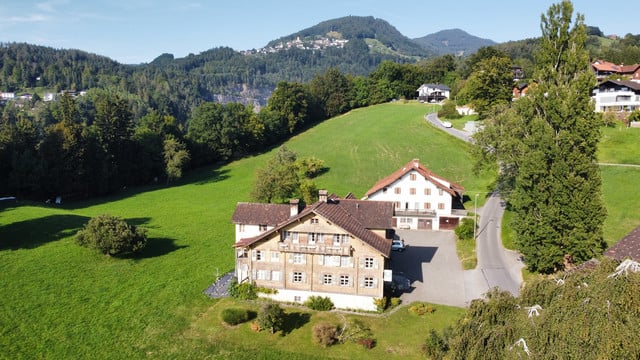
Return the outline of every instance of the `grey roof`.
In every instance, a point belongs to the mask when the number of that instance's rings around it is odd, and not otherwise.
[[[624,260],[628,258],[636,261],[640,261],[640,226],[633,230],[617,243],[604,252],[605,256],[619,260]]]
[[[393,212],[394,206],[393,202],[349,199],[342,199],[332,194],[326,202],[320,201],[308,206],[297,215],[287,219],[274,228],[257,236],[240,240],[233,246],[249,246],[267,238],[284,227],[312,213],[321,216],[377,250],[385,256],[389,256],[391,249],[391,242],[375,234],[371,229],[391,229],[393,225]],[[288,212],[290,206],[286,205]]]

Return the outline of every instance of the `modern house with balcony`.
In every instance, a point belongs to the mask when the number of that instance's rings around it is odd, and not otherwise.
[[[423,84],[416,90],[418,93],[418,100],[431,103],[440,102],[446,99],[450,99],[450,89],[448,86],[441,84]]]
[[[468,216],[462,204],[464,188],[461,186],[434,173],[421,164],[418,159],[414,159],[393,173],[377,182],[372,188],[367,191],[365,199],[380,201],[389,201],[393,203],[395,208],[394,227],[401,229],[439,230],[449,230],[454,229],[462,218]]]
[[[277,301],[302,303],[312,296],[329,297],[337,308],[371,310],[376,309],[373,299],[384,297],[385,269],[389,268],[389,260],[392,240],[394,236],[393,219],[394,204],[389,202],[359,200],[349,196],[342,198],[327,194],[327,190],[320,190],[320,201],[302,208],[296,199],[287,205],[248,203],[238,203],[231,220],[236,225],[235,255],[238,282],[251,282],[257,286],[277,290],[273,293],[261,295]]]
[[[595,102],[595,111],[600,112],[630,112],[636,110],[640,110],[640,82],[627,80],[623,81],[613,80],[608,80],[599,84],[593,91],[593,98]]]

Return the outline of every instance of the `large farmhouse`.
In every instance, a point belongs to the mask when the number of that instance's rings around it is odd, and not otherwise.
[[[366,194],[367,200],[388,201],[393,202],[395,208],[394,227],[410,229],[451,230],[457,226],[461,218],[467,216],[462,205],[463,187],[432,172],[424,166],[418,160],[414,159],[393,173],[377,182]]]
[[[334,195],[328,196],[326,190],[320,190],[320,201],[300,209],[298,201],[292,201],[289,205],[238,203],[232,219],[236,227],[236,275],[239,282],[249,281],[257,286],[277,290],[272,294],[263,295],[278,301],[302,303],[312,295],[329,297],[337,308],[376,310],[373,299],[384,297],[384,270],[388,268],[392,239],[394,235],[392,218],[394,209],[393,203],[381,201],[367,201],[354,199],[351,195],[341,199]]]

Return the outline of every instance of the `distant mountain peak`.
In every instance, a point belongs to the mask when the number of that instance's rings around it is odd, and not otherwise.
[[[472,35],[460,29],[456,28],[444,30],[412,40],[427,50],[433,51],[438,55],[452,54],[460,56],[466,56],[473,53],[482,47],[497,45],[493,40],[480,38]]]

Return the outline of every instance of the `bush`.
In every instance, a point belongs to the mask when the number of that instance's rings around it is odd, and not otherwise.
[[[337,339],[338,328],[336,326],[326,323],[319,323],[313,326],[312,331],[313,340],[324,347],[327,347],[336,343]]]
[[[462,117],[462,115],[458,113],[455,102],[450,100],[446,100],[443,105],[441,109],[439,110],[437,114],[439,118],[456,119],[458,119]]]
[[[365,339],[372,339],[373,337],[372,331],[370,329],[365,323],[358,319],[352,319],[347,323],[345,324],[342,332],[337,339],[342,343],[349,341],[349,342],[358,343]]]
[[[409,309],[409,311],[414,314],[421,316],[426,314],[435,312],[435,310],[432,306],[425,304],[421,303],[413,305]]]
[[[257,299],[257,290],[255,286],[248,282],[238,283],[236,278],[231,280],[228,288],[228,292],[231,297],[236,299],[243,300],[252,300]]]
[[[244,309],[234,308],[225,308],[221,314],[222,320],[226,323],[230,325],[236,325],[248,321],[256,315],[252,313],[254,312]]]
[[[385,297],[381,297],[383,298],[374,298],[373,300],[376,307],[376,309],[378,312],[382,312],[386,309],[387,305],[387,298]]]
[[[334,304],[329,297],[311,296],[305,301],[304,305],[313,310],[322,311],[328,311],[334,308]]]
[[[428,358],[433,359],[443,359],[445,355],[449,350],[449,347],[447,342],[446,333],[443,333],[443,336],[440,336],[434,329],[430,329],[429,336],[426,341],[422,348],[424,353]]]
[[[272,303],[268,303],[263,306],[257,318],[258,325],[263,329],[269,329],[272,334],[277,331],[282,330],[284,323],[285,318],[285,314],[282,308],[277,304]]]
[[[390,307],[393,308],[394,308],[400,305],[401,303],[401,299],[398,297],[392,297],[390,300]]]
[[[104,214],[93,218],[76,234],[76,240],[79,245],[96,249],[104,254],[111,255],[116,255],[139,252],[145,247],[147,241],[146,230],[128,224],[123,220],[115,216]]]
[[[474,233],[474,228],[475,224],[474,219],[470,218],[463,218],[459,225],[455,229],[455,233],[458,240],[468,240],[473,239]]]

